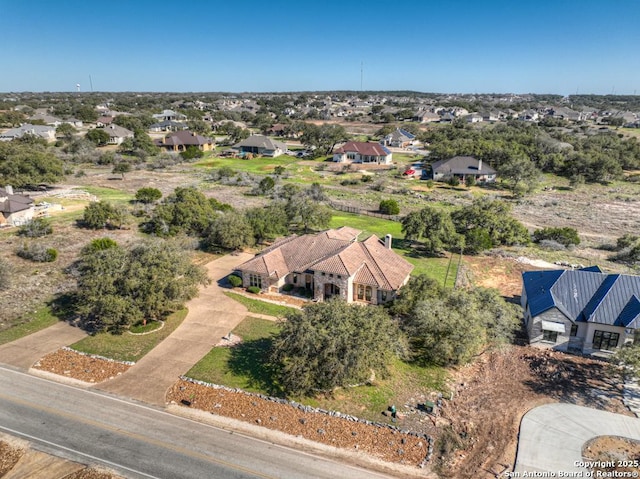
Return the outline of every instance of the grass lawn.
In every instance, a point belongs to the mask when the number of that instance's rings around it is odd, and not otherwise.
[[[145,335],[133,335],[126,332],[120,335],[115,335],[108,333],[101,333],[85,338],[78,342],[71,345],[72,349],[85,353],[98,355],[120,361],[131,361],[136,362],[172,333],[182,322],[187,314],[187,310],[183,309],[172,314],[165,319],[165,327],[154,333]]]
[[[284,317],[289,313],[297,311],[297,309],[267,302],[251,298],[236,293],[226,292],[224,294],[242,304],[252,313],[263,314],[278,317]]]
[[[101,200],[119,204],[126,203],[128,204],[135,196],[125,191],[112,188],[108,188],[92,186],[84,186],[77,189],[85,191],[97,197]]]
[[[260,173],[264,174],[272,172],[276,166],[281,166],[286,167],[300,160],[296,158],[285,154],[275,158],[267,157],[259,157],[251,159],[233,158],[220,158],[216,157],[204,159],[194,163],[195,166],[205,168],[218,168],[227,166],[237,171],[244,171],[254,173]]]
[[[219,347],[213,349],[187,373],[189,377],[211,383],[240,388],[252,392],[280,396],[281,392],[278,388],[274,373],[264,362],[271,345],[271,336],[279,330],[277,323],[255,318],[247,317],[232,333],[243,338],[243,342],[233,348]],[[434,391],[446,392],[447,371],[439,367],[424,368],[405,363],[397,359],[389,367],[390,373],[389,377],[376,380],[373,385],[339,390],[331,397],[320,396],[314,397],[292,398],[301,403],[329,410],[334,410],[364,418],[377,421],[384,420],[380,413],[392,404],[402,405],[415,391],[425,392]]]
[[[333,216],[330,225],[331,229],[343,226],[349,226],[362,230],[361,239],[368,237],[372,234],[376,234],[381,240],[387,234],[393,234],[393,250],[415,266],[412,275],[425,274],[443,284],[446,276],[447,280],[447,287],[453,286],[457,270],[458,257],[454,255],[448,277],[446,273],[449,262],[449,257],[427,257],[414,255],[412,251],[405,246],[402,240],[404,236],[401,230],[401,223],[379,218],[337,211],[333,211]]]
[[[270,336],[278,331],[278,326],[275,322],[262,319],[248,317],[233,330],[233,334],[241,337],[244,341],[233,348],[223,347],[214,348],[187,372],[187,376],[195,379],[217,384],[240,388],[250,392],[273,393],[272,373],[264,364],[264,360],[271,346]]]
[[[53,312],[50,304],[44,304],[39,307],[32,313],[25,315],[14,323],[15,325],[0,331],[0,345],[13,341],[41,330],[59,322],[61,319],[57,314]]]

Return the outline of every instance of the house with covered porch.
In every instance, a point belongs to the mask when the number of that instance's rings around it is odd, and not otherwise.
[[[575,351],[586,354],[608,355],[623,345],[634,342],[635,331],[640,327],[640,276],[604,273],[595,266],[578,270],[553,270],[524,272],[521,302],[524,312],[524,320],[531,345],[563,351]]]
[[[278,292],[288,288],[299,288],[308,291],[315,301],[322,301],[337,296],[350,303],[355,302],[374,304],[382,304],[395,298],[399,289],[408,281],[413,266],[391,249],[391,236],[387,235],[383,242],[375,234],[363,241],[357,241],[361,231],[348,227],[342,227],[313,234],[295,235],[283,238],[238,267],[237,269],[242,278],[244,287],[255,286],[266,292]]]

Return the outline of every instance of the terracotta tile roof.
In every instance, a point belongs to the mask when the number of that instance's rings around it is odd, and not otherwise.
[[[353,142],[351,141],[346,143],[342,146],[337,149],[336,152],[339,153],[355,152],[361,155],[372,156],[387,156],[391,152],[383,146],[378,143],[368,142]]]
[[[357,242],[356,237],[361,231],[345,227],[337,230],[329,230],[322,233],[288,237],[279,241],[239,267],[238,269],[276,277],[279,278],[291,272],[303,272],[309,270],[315,270],[337,275],[354,276],[357,283],[370,284],[386,290],[395,290],[401,287],[412,270],[414,266],[383,245],[378,237],[374,235],[362,242]]]

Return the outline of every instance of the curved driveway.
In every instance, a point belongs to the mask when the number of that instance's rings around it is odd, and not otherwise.
[[[593,437],[610,435],[640,440],[640,419],[570,404],[548,404],[533,409],[524,416],[521,423],[515,471],[521,474],[527,472],[554,472],[558,478],[560,472],[579,472],[588,470],[578,465],[582,460],[582,446]]]
[[[164,406],[166,391],[196,363],[211,350],[218,341],[236,327],[247,315],[247,308],[223,294],[225,290],[217,284],[237,266],[254,256],[245,252],[235,255],[227,255],[206,264],[208,275],[212,282],[207,287],[201,287],[199,295],[187,303],[188,313],[182,324],[169,336],[122,375],[96,385],[97,389],[111,392],[129,398],[152,404]]]

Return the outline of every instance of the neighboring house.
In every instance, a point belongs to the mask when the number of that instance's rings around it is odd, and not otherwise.
[[[40,112],[35,114],[28,118],[28,120],[36,122],[41,122],[47,125],[57,127],[61,125],[64,121],[60,118]]]
[[[56,137],[56,128],[52,126],[24,124],[19,127],[8,130],[4,133],[0,133],[0,141],[11,141],[20,138],[25,135],[33,135],[48,141],[54,141]]]
[[[99,128],[103,128],[107,126],[112,124],[114,117],[110,116],[100,116],[96,121],[96,126]]]
[[[209,151],[213,150],[215,143],[212,138],[204,137],[194,132],[185,130],[183,131],[173,132],[161,139],[155,140],[155,145],[168,151],[179,152],[186,151],[187,148],[192,146],[197,148],[201,151]]]
[[[19,226],[33,219],[35,210],[33,200],[27,196],[13,193],[12,187],[8,186],[4,188],[0,188],[0,225],[6,224],[12,226]]]
[[[232,146],[236,150],[240,153],[240,155],[252,154],[257,156],[276,157],[284,154],[287,150],[287,145],[263,135],[253,135]]]
[[[384,146],[378,143],[366,142],[356,142],[350,141],[335,150],[333,157],[333,162],[343,162],[383,164],[392,164],[392,153]]]
[[[453,177],[457,177],[460,181],[464,181],[466,177],[471,176],[475,177],[476,182],[483,183],[495,182],[497,175],[495,170],[487,165],[483,164],[483,161],[470,156],[457,156],[449,159],[436,161],[430,167],[425,169],[423,178],[430,179],[437,181],[446,181]]]
[[[565,351],[574,350],[585,354],[608,353],[634,340],[634,331],[640,327],[640,276],[602,273],[598,266],[576,270],[553,270],[524,272],[521,302],[524,312],[524,319],[531,345]]]
[[[108,143],[110,145],[119,145],[123,143],[126,139],[130,138],[134,138],[134,132],[118,125],[114,124],[111,124],[105,127],[104,126],[104,131],[108,133],[110,137]]]
[[[473,113],[471,114],[466,116],[465,118],[468,123],[478,123],[483,121],[483,116],[477,113]]]
[[[179,131],[188,129],[188,127],[185,123],[174,121],[169,120],[156,123],[149,126],[149,131],[154,132],[162,132]]]
[[[400,148],[405,148],[414,144],[416,140],[416,136],[409,132],[405,130],[398,128],[393,132],[384,137],[381,143],[382,145]]]
[[[420,123],[424,123],[439,122],[441,118],[439,114],[431,111],[420,111],[413,117],[413,121],[419,122]]]
[[[159,121],[182,121],[187,119],[186,115],[178,113],[172,110],[163,110],[163,112],[158,114],[153,114],[152,117]]]
[[[287,284],[312,291],[314,301],[322,301],[334,296],[338,296],[350,303],[354,302],[381,304],[394,299],[399,289],[406,284],[413,267],[409,262],[391,250],[391,235],[387,235],[383,244],[374,234],[361,243],[357,238],[361,231],[348,227],[342,227],[315,234],[295,235],[281,239],[248,261],[237,267],[242,276],[244,287],[255,286],[264,291],[279,291]]]

